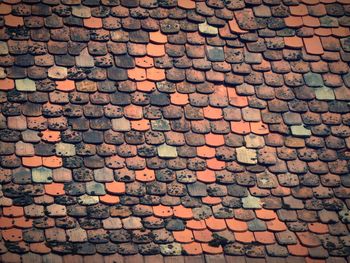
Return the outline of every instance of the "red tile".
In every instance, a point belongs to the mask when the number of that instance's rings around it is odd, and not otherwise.
[[[0,90],[6,90],[4,91],[14,89],[15,85],[14,81],[11,79],[5,78],[7,79],[1,79],[0,82]]]
[[[23,238],[22,234],[22,230],[14,228],[10,229],[8,229],[2,230],[2,236],[5,241],[16,242],[21,241]]]
[[[213,231],[218,231],[225,230],[226,228],[226,224],[224,219],[218,219],[212,216],[206,219],[205,218],[205,222],[208,228]]]
[[[201,244],[196,242],[191,242],[193,243],[183,244],[182,243],[182,247],[185,252],[189,255],[199,255],[203,253],[202,249]]]
[[[255,242],[255,238],[253,232],[247,231],[243,232],[235,232],[234,234],[236,241],[243,243],[250,243]]]
[[[171,207],[160,205],[156,206],[153,206],[153,212],[155,216],[163,218],[171,217],[173,215],[173,211]]]
[[[186,229],[182,231],[174,231],[172,232],[175,240],[178,242],[183,243],[190,243],[194,241],[194,238],[191,230]]]
[[[185,219],[189,219],[193,218],[192,208],[187,208],[182,205],[177,205],[179,206],[174,206],[173,209],[174,216],[180,218]]]

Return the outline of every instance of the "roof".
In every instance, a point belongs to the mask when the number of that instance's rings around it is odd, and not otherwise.
[[[3,0],[0,8],[0,262],[34,261],[43,262],[143,262],[204,262],[346,262],[350,254],[349,220],[350,194],[349,160],[350,156],[350,72],[350,2],[346,0],[233,0],[226,1],[150,0]]]

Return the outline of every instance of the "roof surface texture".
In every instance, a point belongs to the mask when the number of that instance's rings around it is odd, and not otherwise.
[[[205,262],[318,262],[346,262],[350,255],[350,177],[349,173],[350,145],[350,4],[349,0],[211,0],[194,2],[187,0],[3,0],[0,7],[0,262],[70,263],[75,262]]]

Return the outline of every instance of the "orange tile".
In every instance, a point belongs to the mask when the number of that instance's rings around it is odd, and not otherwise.
[[[250,133],[250,127],[249,122],[243,121],[244,120],[240,121],[230,121],[231,127],[232,132],[243,135]]]
[[[303,21],[301,17],[293,16],[289,16],[285,18],[284,19],[285,23],[287,27],[293,28],[297,28],[302,26],[303,25]]]
[[[158,217],[165,218],[169,217],[173,215],[173,211],[171,207],[167,206],[159,205],[157,206],[153,206],[153,211],[154,215]]]
[[[86,18],[82,21],[84,22],[84,26],[91,29],[95,29],[102,28],[102,20],[101,18],[91,17],[90,18]]]
[[[33,225],[33,220],[23,216],[21,217],[15,218],[14,221],[14,226],[18,227],[19,228],[31,228]]]
[[[62,91],[71,91],[75,89],[75,82],[71,80],[65,80],[61,81],[56,81],[56,89]]]
[[[12,6],[4,3],[0,3],[0,15],[5,15],[10,14],[12,9],[11,7]]]
[[[149,43],[147,46],[147,54],[152,57],[160,57],[165,55],[165,50],[164,45],[160,45]]]
[[[198,255],[202,254],[203,250],[202,252],[202,248],[200,244],[201,243],[193,242],[192,243],[186,244],[182,244],[182,247],[185,252],[189,255]]]
[[[112,183],[107,183],[105,184],[107,192],[114,194],[124,194],[126,189],[125,187],[125,183],[123,182],[110,182]]]
[[[206,183],[212,183],[216,181],[216,179],[215,172],[208,169],[207,169],[203,171],[198,171],[196,172],[197,176],[197,180]]]
[[[276,231],[285,231],[287,228],[284,222],[281,222],[277,217],[276,219],[268,221],[266,221],[266,223],[268,230],[275,232]]]
[[[207,229],[202,229],[204,230],[193,230],[193,234],[196,241],[203,242],[208,242],[212,240],[213,239],[212,237],[212,233],[211,231]]]
[[[4,79],[0,79],[0,90],[9,90],[14,89],[15,85],[14,80],[6,78]]]
[[[216,148],[209,147],[205,145],[203,146],[197,147],[197,154],[199,157],[206,158],[211,158],[215,157],[216,152],[215,149]]]
[[[172,104],[181,106],[185,105],[189,103],[188,96],[188,94],[176,93],[174,93],[170,95],[171,102]]]
[[[208,167],[209,169],[217,171],[225,169],[226,165],[226,162],[224,161],[220,161],[215,158],[211,158],[206,161],[207,165],[207,169]]]
[[[139,81],[146,80],[146,70],[144,68],[140,68],[136,67],[133,69],[129,69],[128,72],[128,77],[132,80]]]
[[[60,131],[46,130],[41,132],[42,137],[41,137],[43,141],[52,142],[59,142],[61,139],[60,135]]]
[[[333,35],[339,37],[346,37],[350,35],[350,29],[345,27],[338,27],[336,28],[332,28],[331,30]]]
[[[125,117],[132,119],[142,119],[143,115],[143,111],[141,106],[131,105],[133,104],[126,106],[124,109],[124,113]]]
[[[139,181],[143,182],[147,182],[154,181],[155,179],[155,175],[154,170],[151,170],[146,168],[142,170],[139,170],[135,171],[136,179]]]
[[[38,156],[34,156],[30,157],[22,157],[22,164],[27,167],[37,167],[42,166],[42,158]]]
[[[162,31],[157,31],[155,32],[151,32],[149,33],[150,37],[150,41],[153,43],[158,44],[166,44],[168,42],[167,38],[168,37],[160,32]]]
[[[329,28],[318,28],[314,30],[315,35],[322,36],[330,36],[332,34],[332,30]]]
[[[314,55],[322,55],[324,52],[321,42],[319,37],[315,36],[307,38],[303,38],[304,43],[307,53]]]
[[[177,2],[179,7],[181,7],[183,9],[188,9],[186,10],[193,9],[196,7],[195,2],[196,1],[188,0],[178,0]]]
[[[308,227],[311,232],[318,234],[325,234],[329,232],[328,225],[326,224],[314,222],[315,223],[308,223]]]
[[[205,204],[212,205],[220,204],[222,201],[220,197],[215,197],[207,196],[202,198],[202,202]]]
[[[136,89],[139,91],[147,92],[151,92],[155,90],[156,88],[156,87],[155,83],[151,81],[145,80],[146,81],[141,81],[136,83]]]
[[[307,6],[303,4],[298,4],[300,5],[290,6],[289,5],[290,12],[292,15],[303,16],[308,15],[308,11]]]
[[[243,96],[241,96],[237,95],[236,90],[233,88],[229,88],[227,89],[229,100],[230,105],[238,107],[243,107],[248,106],[248,101],[247,97]]]
[[[188,228],[194,230],[202,230],[206,229],[206,225],[204,220],[198,220],[192,219],[194,220],[188,220],[186,226]]]
[[[308,256],[308,249],[300,244],[295,244],[297,245],[289,245],[287,246],[288,250],[291,255],[296,256],[304,257]]]
[[[30,250],[31,252],[39,254],[46,254],[51,252],[51,249],[48,247],[47,247],[45,242],[40,242],[42,243],[31,243],[29,244]]]
[[[49,156],[51,157],[44,157],[42,158],[43,164],[43,166],[45,166],[49,168],[58,168],[62,166],[63,162],[61,157],[53,156]]]
[[[11,218],[5,217],[1,216],[3,217],[0,217],[0,227],[1,229],[5,229],[13,227],[13,219]]]
[[[118,204],[120,202],[120,198],[117,196],[110,195],[106,194],[107,195],[99,196],[99,198],[102,203],[109,204]]]
[[[187,229],[186,229],[182,231],[173,231],[172,233],[174,237],[174,238],[177,242],[184,243],[190,243],[194,241],[194,238],[191,230]]]
[[[218,219],[213,216],[209,217],[210,218],[205,219],[205,222],[209,230],[216,231],[221,231],[226,229],[226,226],[225,219]]]
[[[236,241],[243,243],[250,243],[255,242],[255,238],[253,233],[249,231],[244,231],[246,232],[235,232],[234,234]]]
[[[19,217],[24,215],[24,212],[23,207],[19,206],[11,206],[9,207],[3,207],[3,215],[9,217]]]
[[[248,226],[246,222],[232,218],[233,219],[226,219],[226,223],[229,229],[235,232],[244,232],[248,230]]]
[[[130,124],[131,122],[131,127],[133,130],[142,131],[146,131],[150,129],[150,124],[149,120],[146,119],[142,119],[142,120],[131,121]]]
[[[273,233],[271,232],[265,231],[261,231],[263,232],[254,232],[255,239],[259,242],[263,244],[270,245],[268,244],[273,244],[277,241],[275,241],[275,237]]]
[[[261,122],[250,122],[250,126],[251,132],[252,132],[258,135],[265,135],[269,133],[268,125]]]
[[[286,46],[288,47],[295,48],[301,48],[303,47],[303,43],[302,39],[296,36],[292,36],[294,37],[284,37],[284,41]]]
[[[241,29],[238,24],[235,18],[233,18],[233,19],[229,21],[229,27],[231,31],[232,32],[236,33],[241,34],[247,33],[249,31],[243,30]]]
[[[203,107],[203,112],[205,117],[211,120],[218,120],[223,118],[223,114],[222,109],[218,108],[210,107],[212,106],[208,106],[204,108]]]
[[[22,26],[24,25],[24,21],[22,17],[18,16],[15,16],[11,14],[9,15],[4,16],[5,25],[11,27],[15,27]]]
[[[180,218],[185,219],[189,219],[193,218],[192,208],[187,208],[182,205],[177,205],[179,206],[174,206],[173,209],[174,216]]]
[[[276,216],[277,216],[275,211],[273,210],[262,209],[259,209],[255,210],[255,211],[257,218],[264,220],[272,220],[276,218]]]
[[[10,229],[6,229],[1,231],[2,233],[2,237],[5,241],[16,242],[23,240],[22,231],[22,230],[14,228]]]
[[[45,184],[45,190],[46,194],[54,196],[64,195],[65,194],[64,185],[63,183],[51,183],[49,184]]]
[[[320,23],[319,18],[314,17],[310,16],[304,16],[302,17],[303,23],[304,25],[308,27],[311,27],[316,28],[320,26]]]
[[[146,69],[146,71],[147,79],[153,81],[161,81],[165,79],[165,73],[164,69],[160,69],[153,67]]]
[[[201,244],[202,248],[202,249],[204,253],[213,254],[219,254],[223,253],[223,249],[221,245],[217,247],[209,245],[208,243],[203,243]]]
[[[222,135],[210,133],[211,134],[206,134],[205,137],[206,143],[207,145],[215,147],[224,145],[225,144],[224,140],[224,136]]]
[[[154,66],[154,62],[152,57],[146,56],[142,57],[135,57],[135,62],[138,67],[145,68],[150,68]]]

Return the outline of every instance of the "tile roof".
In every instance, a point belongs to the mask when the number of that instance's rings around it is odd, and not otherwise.
[[[0,261],[5,262],[163,262],[321,262],[345,262],[350,260],[350,178],[349,174],[350,144],[350,0],[232,0],[228,1],[150,0],[3,0],[0,5]]]

